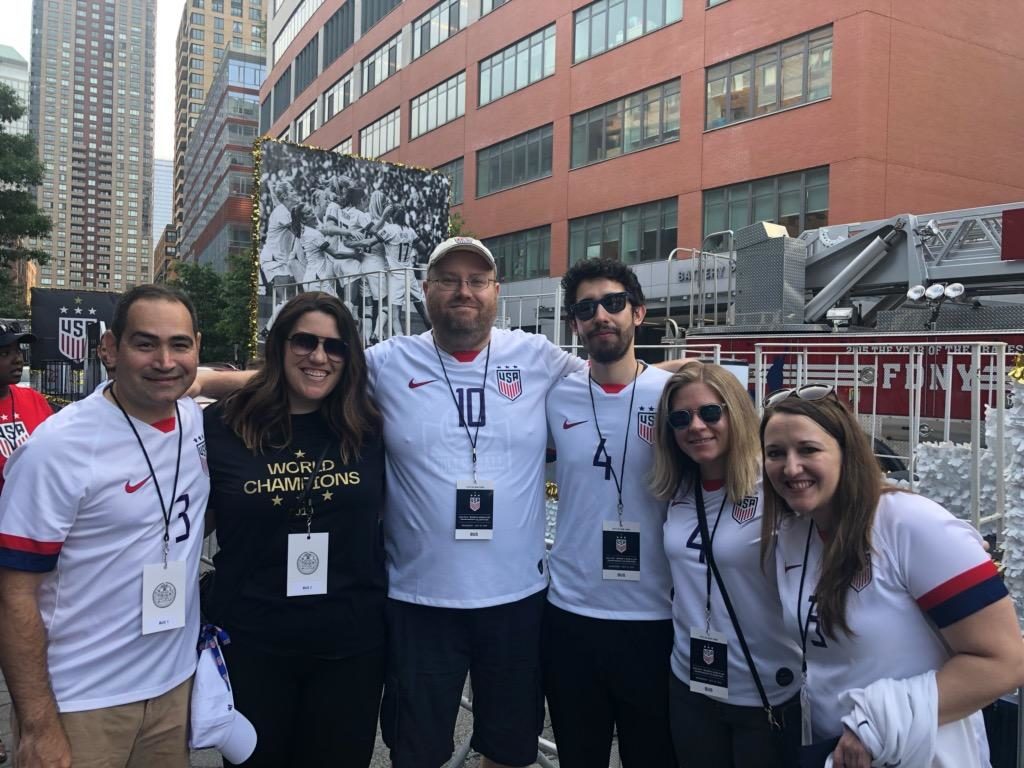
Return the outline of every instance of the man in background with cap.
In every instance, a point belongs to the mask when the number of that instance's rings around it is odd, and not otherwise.
[[[22,332],[19,322],[9,323],[0,323],[0,493],[4,484],[2,473],[7,461],[16,448],[22,444],[42,421],[52,414],[51,406],[41,394],[27,387],[18,387],[25,366],[21,345],[37,341],[32,333]],[[4,752],[0,743],[0,755]]]
[[[390,665],[381,716],[383,733],[395,768],[438,768],[453,752],[453,731],[467,672],[471,672],[474,694],[473,748],[484,756],[483,766],[524,766],[534,763],[544,713],[539,664],[540,622],[545,600],[544,465],[547,436],[544,403],[549,388],[569,372],[585,367],[584,361],[553,346],[543,335],[495,329],[499,290],[494,257],[478,239],[459,237],[444,241],[431,253],[423,289],[433,330],[414,336],[396,336],[366,350],[371,386],[384,420],[388,496],[384,524],[389,576]]]
[[[193,400],[182,397],[195,379],[200,342],[193,305],[183,294],[163,286],[141,285],[122,295],[102,343],[118,374],[114,382],[48,419],[8,462],[0,507],[0,659],[13,703],[18,767],[57,766],[128,768],[183,768],[187,763],[188,704],[199,628],[197,577],[209,483],[201,409]]]

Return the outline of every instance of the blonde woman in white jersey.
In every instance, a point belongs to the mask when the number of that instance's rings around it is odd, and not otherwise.
[[[665,386],[657,411],[652,493],[668,503],[663,542],[672,572],[674,643],[671,660],[670,723],[675,751],[681,768],[787,768],[794,764],[799,740],[799,648],[784,632],[774,569],[762,569],[759,553],[762,500],[756,431],[757,417],[747,391],[730,372],[720,366],[693,361],[684,364]]]

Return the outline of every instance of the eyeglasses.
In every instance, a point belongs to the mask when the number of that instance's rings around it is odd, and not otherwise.
[[[810,384],[799,387],[779,389],[766,396],[763,401],[763,407],[768,408],[777,405],[787,398],[794,396],[807,401],[818,401],[835,395],[835,386],[827,384]]]
[[[453,292],[459,290],[463,284],[466,284],[472,292],[480,292],[485,290],[492,284],[498,282],[494,279],[480,275],[475,275],[465,279],[449,276],[427,280],[429,282],[435,284],[444,292]]]
[[[622,311],[625,307],[629,297],[627,292],[607,293],[599,299],[584,299],[570,306],[569,311],[577,320],[590,321],[595,315],[599,304],[610,314],[616,314]]]
[[[293,353],[299,356],[304,357],[311,355],[322,344],[325,355],[333,361],[338,362],[343,361],[348,352],[348,343],[341,339],[320,337],[310,333],[301,332],[292,334],[287,340]]]
[[[692,424],[695,413],[706,424],[714,424],[719,422],[727,408],[726,404],[713,403],[704,405],[692,410],[679,410],[671,411],[668,415],[668,423],[674,430],[680,430],[688,428]]]

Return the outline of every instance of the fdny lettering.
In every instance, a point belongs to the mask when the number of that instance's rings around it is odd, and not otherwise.
[[[298,492],[303,490],[308,479],[308,474],[282,477],[274,477],[262,480],[248,480],[243,485],[243,492],[249,495],[264,493],[287,492]],[[361,480],[358,470],[317,475],[312,487],[313,491],[351,485],[358,485]]]

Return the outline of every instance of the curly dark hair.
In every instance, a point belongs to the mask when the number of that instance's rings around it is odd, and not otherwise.
[[[606,257],[596,257],[579,261],[572,265],[560,281],[565,295],[565,306],[570,307],[576,303],[576,295],[580,283],[589,280],[606,279],[618,282],[623,286],[633,307],[644,306],[645,299],[640,282],[631,268],[617,259]]]

